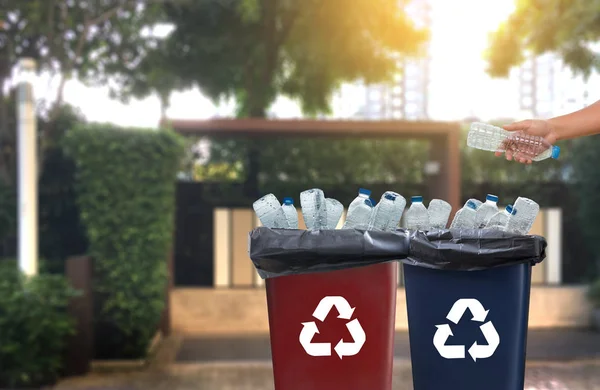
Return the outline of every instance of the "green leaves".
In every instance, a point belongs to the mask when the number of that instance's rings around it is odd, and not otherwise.
[[[147,345],[154,333],[163,307],[165,287],[167,281],[166,260],[173,236],[173,217],[175,202],[175,181],[183,150],[183,144],[180,138],[172,132],[140,129],[124,129],[109,125],[96,124],[81,126],[68,133],[64,141],[66,153],[74,159],[77,169],[77,197],[82,223],[85,227],[89,241],[89,250],[95,261],[96,280],[95,287],[101,298],[101,308],[98,321],[114,324],[127,342],[119,347],[119,352],[128,357],[139,357],[145,355]]]
[[[174,24],[175,30],[157,50],[158,56],[166,56],[169,61],[155,62],[151,54],[139,68],[140,72],[133,76],[142,87],[133,89],[141,97],[153,90],[178,89],[197,86],[214,101],[229,97],[237,98],[239,116],[264,116],[269,107],[280,94],[299,100],[305,114],[328,112],[330,95],[342,82],[364,79],[370,82],[388,80],[397,69],[396,54],[415,55],[427,37],[426,32],[415,29],[396,0],[306,0],[300,1],[278,0],[200,0],[192,2],[166,2],[164,8],[167,23]],[[147,76],[158,71],[165,77],[158,79]]]
[[[595,168],[600,164],[600,156],[597,149],[600,148],[600,136],[596,135],[579,139],[574,142],[573,157],[573,162],[574,184],[579,200],[579,215],[583,231],[587,240],[591,253],[599,253],[600,249],[600,243],[598,239],[600,236],[600,210],[597,203],[600,202],[600,178]],[[596,269],[591,271],[597,275],[600,270],[600,258],[596,256]]]
[[[18,270],[16,262],[3,260],[0,264],[0,388],[24,387],[31,388],[52,383],[58,378],[62,364],[66,337],[74,331],[72,320],[66,313],[66,308],[70,299],[78,294],[70,287],[64,277],[57,275],[41,275],[26,279]]]
[[[523,62],[526,53],[530,53],[535,55],[550,52],[557,52],[568,66],[576,73],[583,74],[586,78],[593,69],[600,69],[597,52],[591,50],[590,45],[598,41],[600,37],[600,1],[596,0],[520,0],[514,13],[500,27],[492,36],[490,40],[490,47],[486,56],[489,63],[489,73],[494,76],[506,76],[511,67],[518,65]]]

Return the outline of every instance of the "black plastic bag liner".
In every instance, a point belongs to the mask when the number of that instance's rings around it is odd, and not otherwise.
[[[398,260],[408,264],[437,269],[470,271],[528,262],[534,265],[545,259],[546,240],[542,237],[530,235],[526,236],[488,229],[443,230],[435,230],[427,232],[399,229],[393,232],[368,231],[356,229],[324,230],[308,230],[274,229],[259,227],[249,233],[249,254],[259,274],[263,279],[286,275],[330,271],[363,266]]]

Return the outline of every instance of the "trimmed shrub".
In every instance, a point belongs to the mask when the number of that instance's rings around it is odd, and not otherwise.
[[[76,166],[76,195],[82,223],[85,228],[89,244],[89,253],[95,260],[95,286],[97,297],[96,358],[136,358],[145,356],[147,347],[157,328],[164,305],[167,278],[166,261],[173,237],[176,176],[183,151],[183,143],[180,137],[169,131],[121,128],[108,124],[94,124],[76,127],[65,136],[64,145],[66,153],[73,158]]]
[[[575,140],[574,145],[573,154],[573,165],[572,169],[575,183],[574,188],[579,199],[579,203],[578,207],[581,226],[583,232],[588,246],[592,254],[600,253],[600,242],[597,237],[600,237],[600,209],[597,205],[600,200],[600,177],[598,174],[597,168],[600,163],[600,153],[598,153],[600,146],[600,135],[595,135]],[[595,263],[590,264],[590,268],[588,272],[588,280],[591,281],[599,274],[600,268],[600,258],[597,254],[595,258]]]
[[[53,384],[58,378],[62,368],[67,337],[74,332],[73,323],[66,310],[70,298],[76,295],[76,291],[69,286],[65,278],[59,275],[42,274],[26,279],[19,271],[15,261],[0,261],[0,388],[31,388],[43,385]]]

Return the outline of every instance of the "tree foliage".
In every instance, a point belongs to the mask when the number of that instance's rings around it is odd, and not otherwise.
[[[579,213],[581,224],[587,240],[587,244],[590,248],[592,253],[599,253],[600,247],[600,242],[598,239],[600,232],[600,210],[597,206],[600,199],[600,178],[598,175],[597,168],[600,161],[600,155],[597,150],[600,146],[600,136],[596,135],[575,140],[574,142],[573,161],[575,180],[575,188],[577,192],[579,200]],[[596,256],[596,272],[600,271],[600,257]]]
[[[75,78],[88,83],[110,85],[109,78],[121,80],[125,74],[136,68],[149,50],[158,44],[149,29],[154,25],[161,11],[161,6],[154,1],[136,0],[0,0],[0,140],[2,144],[0,151],[0,178],[11,186],[10,161],[15,156],[10,144],[15,139],[14,105],[10,96],[5,96],[4,91],[14,85],[12,75],[19,58],[30,57],[37,61],[39,73],[47,72],[59,79],[56,98],[47,96],[39,102],[41,116],[51,121],[60,115],[65,85],[69,79]],[[52,129],[41,134],[40,156],[42,160],[47,140],[55,135]]]
[[[395,0],[302,0],[199,0],[192,2],[167,1],[164,6],[166,21],[175,27],[174,31],[158,49],[168,61],[158,61],[165,66],[159,70],[141,65],[146,74],[138,74],[131,84],[131,89],[142,96],[153,90],[177,89],[186,86],[197,86],[207,95],[216,100],[225,97],[235,97],[240,116],[264,117],[268,108],[278,95],[285,95],[299,100],[305,113],[311,114],[328,111],[330,93],[344,81],[362,79],[368,82],[382,81],[392,76],[396,68],[398,54],[417,54],[421,43],[426,39],[426,32],[416,29]],[[147,61],[154,61],[157,57],[149,56]]]
[[[75,161],[77,198],[82,223],[89,241],[89,253],[95,260],[95,290],[99,295],[97,336],[96,353],[99,358],[137,358],[146,355],[148,344],[155,332],[163,308],[167,270],[166,261],[172,241],[175,203],[175,181],[183,149],[180,137],[170,132],[139,129],[126,129],[104,124],[79,126],[65,135],[65,152]]]
[[[491,37],[491,41],[487,56],[489,63],[489,73],[495,76],[506,76],[511,67],[521,64],[529,54],[537,55],[549,52],[554,52],[558,53],[566,65],[570,67],[574,72],[588,76],[595,69],[600,69],[600,64],[597,52],[593,50],[592,45],[600,39],[600,1],[596,0],[518,0],[516,9]]]

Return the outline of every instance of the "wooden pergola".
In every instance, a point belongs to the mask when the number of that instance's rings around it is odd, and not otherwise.
[[[428,176],[430,196],[448,201],[456,212],[460,206],[460,154],[459,150],[460,124],[456,122],[414,121],[395,120],[391,121],[327,120],[276,120],[249,118],[245,119],[178,120],[164,120],[161,124],[185,136],[236,137],[242,136],[257,139],[289,137],[319,137],[406,138],[427,140],[431,145],[429,157],[438,171]],[[258,166],[250,167],[250,172],[258,173]],[[256,180],[255,176],[248,180]]]

